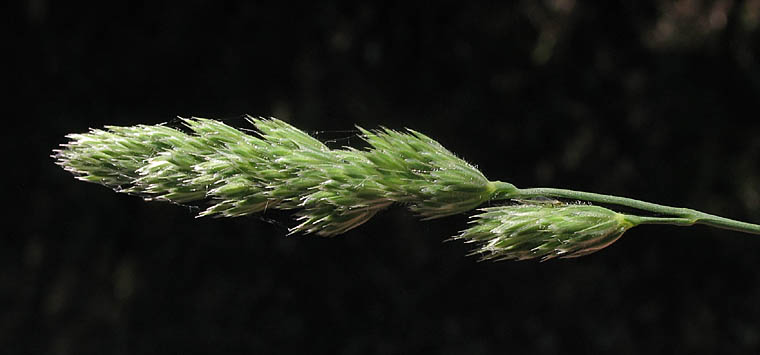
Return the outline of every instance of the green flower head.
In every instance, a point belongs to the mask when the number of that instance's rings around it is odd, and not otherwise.
[[[358,227],[389,206],[400,203],[426,220],[468,212],[488,201],[516,201],[516,204],[486,208],[473,217],[470,227],[454,237],[480,246],[474,253],[485,259],[571,258],[592,253],[613,243],[627,230],[638,224],[666,224],[684,226],[699,224],[760,235],[760,225],[737,221],[689,209],[664,206],[628,198],[555,188],[518,188],[508,182],[490,181],[474,166],[461,159],[431,138],[413,130],[397,131],[389,129],[366,130],[358,126],[359,136],[369,145],[364,149],[346,147],[335,149],[281,120],[246,117],[256,130],[243,131],[216,120],[198,118],[180,119],[184,126],[180,129],[165,125],[109,126],[84,133],[67,135],[68,140],[53,155],[55,162],[81,180],[98,184],[146,199],[179,203],[200,202],[204,207],[199,216],[237,217],[263,212],[268,209],[293,210],[298,222],[289,232],[334,236]],[[545,202],[550,198],[623,206],[647,212],[651,215],[621,214],[609,209],[588,204]]]
[[[203,200],[209,204],[200,214],[230,217],[242,216],[270,209],[297,210],[299,224],[290,231],[332,236],[343,233],[366,222],[378,212],[395,203],[406,205],[425,219],[438,218],[471,210],[490,198],[496,188],[477,169],[454,155],[434,140],[415,131],[401,132],[386,129],[375,131],[359,129],[369,146],[365,151],[353,148],[332,149],[304,132],[280,120],[247,117],[257,130],[253,136],[215,120],[197,118],[183,119],[184,131],[160,125],[141,125],[130,127],[110,127],[67,136],[70,140],[54,153],[57,163],[82,180],[101,184],[122,192],[140,196],[148,200],[159,200],[181,203]]]

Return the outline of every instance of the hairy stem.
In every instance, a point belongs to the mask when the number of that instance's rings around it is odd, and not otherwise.
[[[564,198],[599,203],[623,206],[658,214],[675,217],[675,218],[631,216],[636,218],[631,221],[638,224],[666,224],[686,226],[696,224],[700,224],[730,230],[754,234],[760,234],[760,225],[738,221],[686,208],[672,207],[623,197],[556,188],[533,188],[519,189],[509,184],[494,181],[495,189],[493,199],[502,199],[550,197]]]

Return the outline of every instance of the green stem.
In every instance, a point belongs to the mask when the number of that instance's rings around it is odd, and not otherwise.
[[[630,215],[626,214],[624,219],[630,222],[634,225],[647,224],[664,224],[682,226],[690,226],[694,224],[694,222],[688,218],[670,217],[652,217],[644,216]]]
[[[546,197],[554,197],[571,199],[591,202],[624,206],[653,213],[676,217],[674,218],[633,216],[638,217],[637,222],[645,224],[660,224],[685,225],[701,224],[724,229],[754,234],[760,234],[760,225],[738,221],[686,208],[673,207],[622,197],[570,190],[551,188],[536,188],[518,189],[512,185],[500,182],[494,182],[495,190],[493,198],[498,200],[503,199]]]

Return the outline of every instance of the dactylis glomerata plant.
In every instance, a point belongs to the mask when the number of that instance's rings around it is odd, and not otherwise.
[[[610,245],[629,229],[640,224],[707,225],[760,235],[760,226],[719,217],[690,209],[669,207],[626,198],[553,188],[518,188],[506,182],[488,180],[478,169],[457,157],[433,139],[413,130],[400,132],[384,128],[372,131],[359,128],[360,135],[369,145],[368,149],[333,149],[298,129],[280,120],[248,118],[258,131],[255,137],[218,121],[198,118],[182,119],[190,134],[160,124],[94,129],[88,133],[67,135],[70,141],[54,152],[55,162],[81,180],[102,184],[117,191],[140,196],[146,199],[185,203],[204,199],[209,206],[199,214],[231,217],[247,215],[271,209],[296,210],[298,223],[291,231],[329,236],[341,234],[362,224],[392,204],[404,205],[424,219],[433,219],[470,211],[487,201],[506,201],[502,206],[484,208],[472,218],[469,227],[452,238],[478,244],[476,252],[486,259],[526,259],[583,256]],[[651,216],[616,212],[590,203],[625,207],[647,213]]]

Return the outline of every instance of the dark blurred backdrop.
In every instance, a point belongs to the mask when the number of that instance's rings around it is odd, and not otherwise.
[[[465,255],[472,246],[442,241],[466,226],[467,215],[422,222],[400,207],[386,211],[362,227],[334,239],[284,234],[293,223],[285,213],[234,219],[196,219],[194,210],[167,204],[151,203],[74,179],[48,157],[66,134],[109,125],[155,124],[190,115],[221,119],[235,127],[249,127],[241,115],[276,116],[338,146],[360,144],[353,126],[412,128],[430,135],[493,178],[525,187],[550,186],[621,195],[690,208],[760,223],[760,121],[760,0],[610,1],[599,7],[569,0],[442,4],[384,1],[317,1],[312,5],[268,4],[251,1],[185,1],[176,3],[111,1],[85,6],[46,0],[28,0],[8,5],[10,40],[4,56],[13,62],[5,76],[10,92],[5,132],[6,186],[6,231],[0,241],[0,349],[5,353],[98,354],[183,353],[315,353],[350,354],[435,353],[449,354],[656,353],[759,353],[760,338],[760,238],[703,227],[638,226],[606,250],[572,261],[480,263]]]

